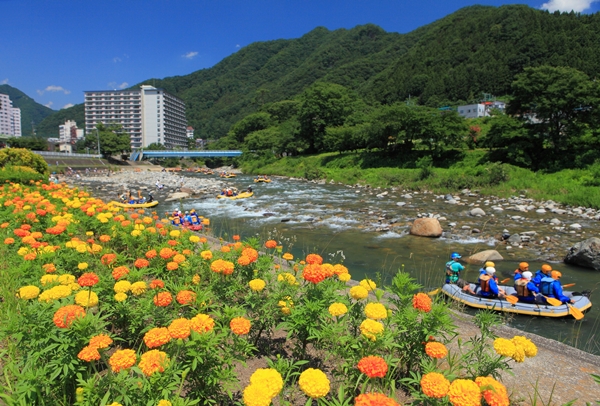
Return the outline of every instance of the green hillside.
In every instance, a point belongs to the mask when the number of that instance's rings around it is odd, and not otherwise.
[[[63,124],[68,120],[74,120],[77,124],[78,128],[85,128],[84,105],[83,103],[64,109],[62,109],[47,117],[37,126],[36,131],[38,135],[46,137],[58,137],[59,133],[59,126]]]
[[[32,135],[32,125],[37,127],[38,124],[43,121],[43,119],[55,113],[53,110],[38,103],[21,91],[7,84],[0,85],[0,93],[8,95],[13,103],[13,107],[18,107],[21,111],[21,130],[23,136]]]

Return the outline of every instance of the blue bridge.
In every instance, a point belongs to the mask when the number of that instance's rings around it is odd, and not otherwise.
[[[214,150],[192,151],[177,151],[155,150],[148,151],[140,150],[136,150],[131,153],[129,160],[132,161],[140,161],[145,158],[182,158],[201,157],[205,158],[212,157],[236,157],[241,155],[243,151],[235,150]]]

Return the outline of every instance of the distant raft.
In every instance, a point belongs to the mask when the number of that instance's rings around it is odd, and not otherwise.
[[[519,301],[514,305],[503,299],[495,298],[487,298],[479,296],[475,296],[464,291],[456,285],[452,284],[445,284],[442,288],[442,293],[451,298],[467,306],[479,309],[488,309],[510,313],[526,315],[549,317],[565,317],[571,315],[569,305],[554,306],[547,304],[538,304]],[[571,306],[583,312],[591,308],[592,304],[587,296],[568,291],[563,291],[564,295],[573,299],[574,301]],[[516,294],[515,288],[508,286],[499,286],[505,290],[508,295]],[[474,284],[470,284],[471,288],[475,291],[478,286]]]
[[[144,203],[133,203],[135,204],[116,202],[118,201],[112,201],[108,203],[123,208],[148,208],[153,207],[159,204],[159,202],[155,200],[155,201]]]
[[[220,199],[225,199],[234,200],[248,198],[252,196],[253,196],[253,192],[243,192],[234,196],[218,195],[217,198]]]
[[[266,183],[270,183],[272,181],[271,179],[259,178],[258,179],[254,179],[254,182],[257,183],[262,182]]]

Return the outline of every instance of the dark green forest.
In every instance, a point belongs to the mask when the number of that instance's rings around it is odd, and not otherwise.
[[[0,93],[8,95],[13,103],[13,107],[18,107],[21,111],[21,128],[23,137],[31,135],[34,128],[47,117],[51,116],[54,112],[53,110],[38,103],[21,91],[7,84],[2,84],[0,87]],[[58,127],[56,127],[56,133],[58,133]]]

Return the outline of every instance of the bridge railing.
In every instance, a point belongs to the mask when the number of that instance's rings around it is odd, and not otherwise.
[[[48,157],[67,158],[102,158],[102,155],[94,154],[86,154],[76,153],[60,152],[40,151],[36,151],[32,150],[31,152],[32,152],[39,155]]]

